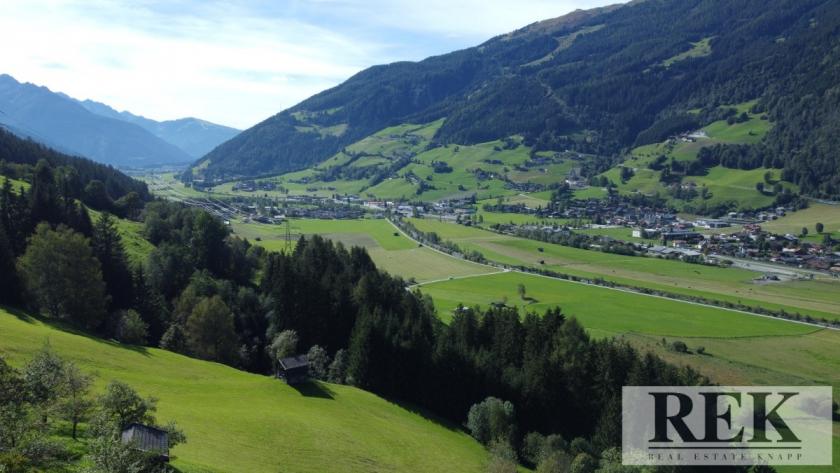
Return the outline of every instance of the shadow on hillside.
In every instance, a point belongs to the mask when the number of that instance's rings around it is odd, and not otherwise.
[[[123,344],[114,340],[101,338],[95,335],[66,324],[61,322],[57,322],[52,320],[42,320],[44,323],[54,328],[86,338],[97,343],[106,345],[113,348],[121,349],[135,352],[146,356],[150,356],[147,347],[133,345]]]
[[[314,381],[307,381],[306,383],[291,385],[289,386],[305,397],[309,397],[327,399],[334,399],[333,395],[334,393],[328,386]]]
[[[97,343],[103,344],[110,347],[132,351],[142,354],[146,356],[150,356],[146,347],[140,346],[122,344],[114,340],[107,340],[99,337],[95,334],[89,333],[63,321],[58,320],[38,315],[33,315],[22,310],[5,306],[0,306],[4,310],[24,322],[31,324],[39,321],[45,325],[56,330],[86,338]]]
[[[0,305],[0,309],[5,311],[22,321],[30,324],[34,323],[36,319],[27,313],[23,311],[13,307],[5,306]]]
[[[464,427],[432,413],[422,408],[410,403],[386,398],[387,401],[397,406],[423,418],[439,426],[449,430],[468,434]]]

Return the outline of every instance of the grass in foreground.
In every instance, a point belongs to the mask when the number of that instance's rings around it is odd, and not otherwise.
[[[481,471],[485,461],[485,452],[479,444],[459,429],[352,387],[322,383],[300,388],[292,388],[273,378],[242,372],[220,364],[200,361],[162,350],[131,347],[61,330],[36,319],[0,309],[0,353],[14,365],[21,366],[47,339],[60,355],[76,363],[84,370],[96,374],[99,390],[112,378],[128,382],[143,395],[153,395],[160,398],[158,416],[160,421],[177,420],[188,436],[188,443],[174,448],[175,466],[185,473],[245,472],[256,473],[330,471],[334,472],[449,471]]]

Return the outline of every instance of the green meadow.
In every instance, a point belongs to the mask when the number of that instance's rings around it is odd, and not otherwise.
[[[385,219],[335,220],[295,219],[290,221],[290,231],[295,242],[299,236],[317,234],[336,242],[340,242],[347,247],[358,246],[366,248],[377,267],[395,275],[421,282],[493,272],[493,268],[453,258],[428,248],[420,246],[400,232]],[[287,246],[285,236],[285,226],[234,222],[233,226],[235,234],[249,239],[253,243],[260,245],[271,251],[284,251]]]
[[[768,231],[781,234],[790,233],[799,236],[803,227],[809,230],[807,240],[813,243],[821,243],[824,237],[816,232],[816,223],[822,223],[824,227],[823,232],[831,234],[833,239],[840,240],[840,205],[832,205],[820,203],[811,203],[808,208],[790,213],[776,220],[762,224],[762,228]]]
[[[402,406],[356,388],[319,382],[314,384],[293,388],[274,378],[244,372],[219,364],[197,360],[159,349],[126,346],[65,330],[28,316],[0,309],[0,354],[19,367],[46,341],[61,355],[96,376],[96,391],[114,378],[126,382],[143,394],[158,397],[158,421],[176,420],[186,433],[188,442],[173,449],[173,465],[184,473],[214,473],[243,472],[256,473],[329,471],[334,472],[389,472],[398,471],[439,472],[444,464],[447,471],[480,472],[485,462],[486,450],[459,428],[406,406]]]
[[[710,55],[712,51],[710,43],[711,37],[707,37],[695,42],[691,43],[691,48],[684,52],[678,54],[662,62],[663,66],[668,67],[677,62],[691,58],[702,57]]]
[[[792,281],[758,285],[754,280],[762,274],[742,269],[690,264],[679,261],[656,258],[627,256],[573,248],[499,234],[476,228],[428,219],[411,219],[412,224],[424,232],[435,231],[442,239],[452,241],[465,250],[480,251],[487,259],[504,264],[547,269],[562,273],[589,278],[600,278],[622,284],[667,291],[675,293],[774,309],[779,309],[833,319],[840,319],[840,281],[827,277],[809,281]]]
[[[504,273],[432,283],[421,286],[421,291],[433,298],[442,318],[449,318],[456,307],[480,305],[486,307],[493,303],[504,303],[529,311],[540,312],[559,305],[567,315],[577,317],[585,327],[600,335],[636,332],[662,336],[689,337],[725,337],[730,338],[764,336],[793,335],[814,332],[816,327],[688,303],[511,271]],[[525,300],[517,293],[519,284],[524,284],[526,289]]]
[[[5,185],[6,181],[10,181],[13,190],[17,191],[21,189],[28,189],[31,185],[27,182],[22,180],[12,179],[4,175],[0,175],[0,186]]]

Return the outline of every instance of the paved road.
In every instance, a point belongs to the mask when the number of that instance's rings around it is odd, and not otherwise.
[[[763,273],[772,273],[786,276],[792,278],[803,278],[807,279],[811,277],[825,277],[829,275],[828,273],[814,270],[799,268],[767,262],[736,258],[731,257],[724,255],[713,254],[714,257],[733,261],[733,266],[740,268]]]

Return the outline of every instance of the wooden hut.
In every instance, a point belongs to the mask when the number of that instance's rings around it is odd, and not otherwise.
[[[156,454],[161,461],[168,462],[170,458],[169,455],[169,435],[166,431],[145,425],[136,423],[131,423],[122,432],[121,439],[123,443],[132,445],[141,451]]]
[[[279,368],[278,377],[286,381],[286,383],[291,385],[306,382],[309,378],[308,369],[309,371],[309,363],[307,355],[299,355],[285,358],[279,360]]]

